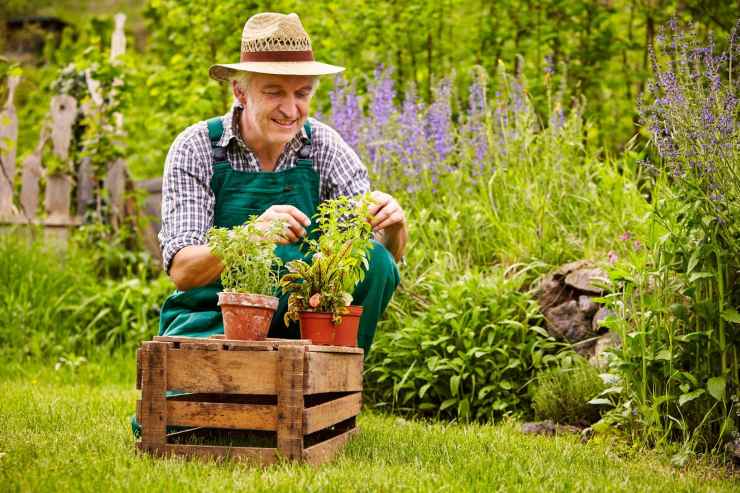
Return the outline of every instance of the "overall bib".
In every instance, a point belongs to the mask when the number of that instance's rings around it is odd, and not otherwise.
[[[214,226],[230,228],[242,224],[252,215],[260,215],[272,205],[285,204],[295,206],[311,219],[319,203],[319,177],[313,166],[311,155],[311,125],[307,122],[304,127],[308,137],[300,150],[294,167],[276,172],[235,171],[226,159],[226,148],[217,146],[223,132],[222,119],[218,117],[207,121],[213,156],[213,174],[210,185],[215,198]],[[209,285],[185,291],[175,291],[164,303],[160,316],[159,335],[201,337],[223,333],[223,323],[217,294],[222,288],[220,280]],[[364,279],[353,292],[353,304],[363,306],[358,335],[358,345],[368,352],[374,336],[377,323],[400,281],[399,273],[395,261],[382,244],[375,241],[369,255],[369,268]],[[278,292],[279,304],[270,328],[269,337],[300,338],[298,323],[285,327],[283,317],[287,309],[287,295]],[[302,249],[304,241],[276,247],[276,253],[285,263],[297,259],[310,260]],[[316,237],[313,221],[306,232],[310,237]]]

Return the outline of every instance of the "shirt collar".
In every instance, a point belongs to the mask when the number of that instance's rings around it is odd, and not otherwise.
[[[248,147],[241,137],[239,130],[239,121],[241,112],[243,108],[240,102],[235,100],[230,109],[222,118],[223,128],[224,130],[218,144],[219,147],[227,147],[230,143],[232,139],[236,139],[237,143],[243,148],[248,149]],[[308,138],[305,128],[301,127],[300,132],[286,145],[286,150],[293,152],[297,151],[301,147],[304,140]]]

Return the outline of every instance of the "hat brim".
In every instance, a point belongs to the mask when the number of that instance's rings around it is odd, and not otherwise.
[[[232,64],[215,64],[209,68],[209,74],[211,78],[220,81],[230,81],[237,72],[248,72],[277,75],[288,75],[315,76],[336,74],[345,70],[344,67],[338,66],[312,61],[304,61],[300,62],[244,62]]]

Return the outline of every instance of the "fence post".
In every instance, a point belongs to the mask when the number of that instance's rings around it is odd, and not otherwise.
[[[8,98],[4,109],[0,116],[0,158],[1,162],[0,167],[0,220],[12,220],[16,214],[13,204],[13,185],[16,168],[16,152],[18,132],[18,123],[14,103],[14,96],[16,88],[20,80],[20,76],[12,75],[8,77]]]

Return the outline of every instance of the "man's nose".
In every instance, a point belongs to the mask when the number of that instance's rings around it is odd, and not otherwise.
[[[297,99],[293,96],[287,96],[281,103],[277,109],[287,118],[297,118],[300,114],[300,110]]]

